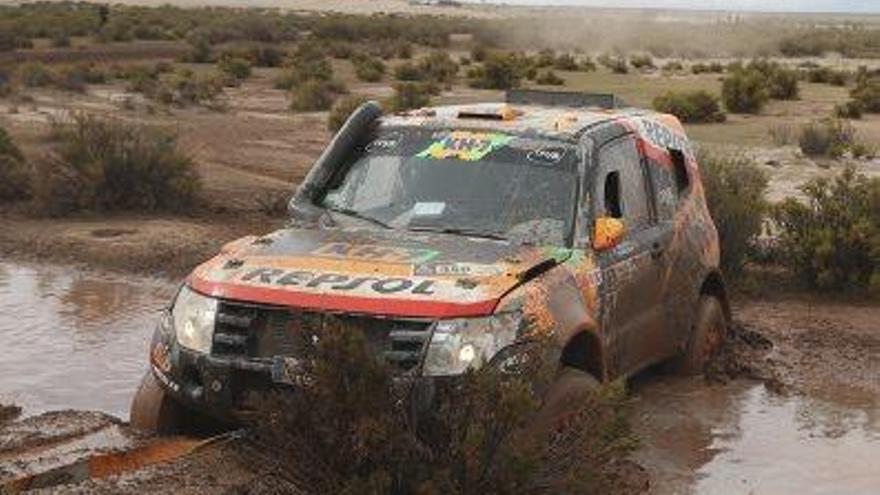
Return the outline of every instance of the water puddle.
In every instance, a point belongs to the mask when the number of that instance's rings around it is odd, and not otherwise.
[[[846,493],[852,495],[880,494],[880,401],[876,397],[841,394],[832,401],[798,396],[783,396],[769,392],[763,385],[750,382],[735,382],[725,385],[708,386],[701,380],[663,378],[635,385],[637,430],[645,441],[636,459],[651,471],[654,494],[813,494]]]
[[[175,285],[167,281],[134,276],[123,276],[84,271],[66,267],[4,262],[0,261],[0,338],[3,342],[0,358],[0,403],[14,402],[24,407],[28,414],[58,409],[76,409],[97,410],[126,417],[130,399],[146,369],[147,348],[158,313],[173,295]]]

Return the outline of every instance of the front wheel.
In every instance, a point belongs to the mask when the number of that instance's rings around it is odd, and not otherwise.
[[[553,431],[565,423],[566,419],[576,412],[579,404],[587,394],[594,393],[599,386],[599,381],[589,373],[573,367],[563,366],[557,373],[554,381],[546,391],[543,402],[529,428],[532,433],[544,433],[548,431]]]
[[[130,412],[130,425],[135,429],[148,433],[163,435],[183,432],[187,429],[189,413],[184,407],[166,392],[158,382],[151,371],[147,371],[132,401]]]
[[[677,374],[691,376],[705,373],[707,367],[718,354],[722,347],[727,333],[727,323],[720,300],[716,296],[704,295],[699,299],[695,321],[689,343],[683,354],[676,358],[671,365]]]

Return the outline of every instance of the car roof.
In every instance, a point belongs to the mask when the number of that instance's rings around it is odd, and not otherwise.
[[[602,128],[606,125],[617,124],[655,142],[650,134],[670,132],[686,141],[684,130],[680,122],[674,116],[637,108],[572,107],[498,102],[427,107],[383,117],[382,126],[409,127],[413,126],[443,129],[452,128],[481,129],[527,135],[534,135],[574,141],[586,132]]]

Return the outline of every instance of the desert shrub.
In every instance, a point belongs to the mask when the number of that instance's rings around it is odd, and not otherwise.
[[[722,89],[722,99],[727,110],[736,113],[759,113],[769,98],[765,85],[765,79],[760,73],[753,71],[738,70],[724,78]]]
[[[561,86],[565,84],[565,80],[560,77],[552,70],[548,70],[539,74],[535,79],[536,84],[544,85]]]
[[[50,38],[50,43],[52,47],[60,48],[67,47],[71,46],[71,41],[69,36],[63,31],[55,31]]]
[[[745,71],[759,74],[764,77],[768,96],[773,99],[788,100],[797,99],[799,94],[798,79],[798,75],[795,70],[787,68],[776,62],[761,58],[751,61],[744,69]]]
[[[863,106],[858,102],[853,100],[844,103],[835,105],[834,112],[835,117],[839,119],[861,119],[863,115]]]
[[[805,155],[815,157],[827,157],[838,158],[853,147],[856,142],[855,130],[848,122],[837,119],[826,119],[809,123],[802,128],[798,141],[801,150]]]
[[[714,62],[710,63],[697,63],[691,66],[691,70],[693,74],[697,75],[702,74],[716,74],[723,73],[725,69],[724,65],[718,62]]]
[[[239,81],[249,78],[252,71],[251,62],[247,59],[242,57],[231,55],[227,55],[221,57],[218,63],[218,67],[220,71]]]
[[[763,222],[768,206],[764,198],[767,187],[767,177],[753,161],[743,156],[727,156],[702,152],[698,159],[708,207],[717,229],[721,248],[721,267],[727,277],[734,278],[741,274],[743,266],[754,251],[756,241],[761,232]]]
[[[865,112],[872,113],[880,113],[880,78],[874,79],[864,79],[852,90],[851,95],[852,99],[860,105]]]
[[[563,53],[556,57],[555,58],[552,63],[552,67],[557,70],[564,71],[576,71],[579,69],[579,65],[577,61],[571,54],[567,53]]]
[[[597,59],[600,64],[613,72],[617,74],[627,74],[629,71],[629,66],[626,59],[624,57],[608,54],[603,54]]]
[[[406,62],[394,68],[394,78],[400,81],[417,81],[422,80],[426,77],[420,70],[416,64],[410,62]]]
[[[12,80],[12,76],[9,71],[2,67],[0,67],[0,98],[8,96],[12,93],[14,89]]]
[[[83,93],[86,89],[87,77],[88,73],[87,69],[80,67],[68,67],[63,69],[55,76],[54,81],[57,87],[62,90]]]
[[[394,85],[394,92],[391,98],[390,103],[391,110],[397,112],[424,107],[430,104],[431,97],[435,92],[430,83],[416,82],[399,82]]]
[[[207,63],[211,61],[213,52],[211,42],[209,38],[203,34],[197,32],[190,35],[187,39],[189,46],[187,54],[183,56],[183,61],[195,63]]]
[[[684,71],[684,65],[679,61],[674,60],[666,63],[662,68],[662,72],[673,73],[680,73]]]
[[[334,103],[328,115],[328,130],[335,132],[339,130],[354,110],[355,110],[369,99],[362,95],[350,95],[339,99]]]
[[[423,58],[418,63],[419,71],[425,75],[425,80],[441,83],[449,83],[454,80],[458,72],[458,64],[444,51],[435,51]]]
[[[805,204],[790,197],[774,208],[772,217],[779,230],[778,248],[782,259],[812,287],[826,290],[863,289],[870,286],[874,289],[880,288],[880,180],[867,178],[855,172],[854,168],[848,167],[832,179],[815,179],[802,188],[807,199]]]
[[[227,78],[215,73],[196,73],[186,70],[181,70],[162,82],[153,97],[164,104],[172,104],[183,107],[191,105],[199,105],[216,109],[222,109],[226,102],[220,99],[223,94],[223,88],[228,85]]]
[[[470,58],[476,62],[484,62],[488,55],[488,50],[484,47],[480,45],[472,47],[470,54]]]
[[[386,69],[385,64],[380,60],[370,56],[361,56],[353,58],[353,61],[356,77],[362,81],[369,82],[376,82],[381,80],[385,73]]]
[[[245,42],[243,43],[237,43],[223,48],[218,58],[222,62],[224,58],[237,58],[246,60],[251,66],[258,67],[279,67],[285,59],[285,52],[279,48],[270,44],[254,42]]]
[[[526,72],[520,60],[515,54],[507,53],[491,53],[485,60],[482,66],[473,68],[473,70],[468,73],[469,83],[472,87],[488,89],[510,89],[519,87]]]
[[[333,77],[333,71],[332,66],[323,54],[307,45],[301,45],[293,55],[289,61],[289,65],[275,81],[275,85],[276,89],[290,89],[309,80],[330,81]]]
[[[674,115],[684,122],[689,123],[722,122],[727,118],[720,108],[718,97],[702,90],[687,92],[669,92],[654,99],[653,106],[658,111]]]
[[[593,72],[597,70],[597,66],[591,57],[584,57],[580,62],[578,67],[576,70],[583,72]]]
[[[650,55],[644,54],[640,54],[631,56],[629,61],[630,65],[636,69],[641,70],[653,69],[656,68],[653,59]]]
[[[304,366],[297,373],[304,378],[287,390],[270,392],[251,399],[258,413],[250,424],[251,437],[277,460],[265,475],[283,480],[296,480],[298,491],[309,493],[428,495],[441,493],[453,495],[532,493],[616,493],[615,463],[631,453],[636,444],[630,430],[624,390],[619,384],[571,398],[577,405],[558,429],[540,436],[524,430],[542,400],[533,383],[545,384],[552,375],[552,364],[541,355],[542,346],[538,343],[523,351],[529,364],[516,373],[504,373],[492,366],[462,376],[450,390],[442,389],[433,395],[431,411],[412,414],[419,392],[410,385],[395,383],[393,369],[375,356],[364,333],[343,320],[330,319],[315,338],[303,341]]]
[[[836,70],[823,66],[818,67],[813,67],[808,70],[806,74],[806,78],[809,82],[813,83],[828,84],[836,86],[844,86],[849,82],[851,75],[848,71]]]
[[[82,210],[181,211],[193,206],[200,185],[193,160],[178,149],[176,136],[165,131],[119,120],[105,120],[84,114],[75,114],[70,122],[58,124],[53,134],[55,141],[51,155],[37,162],[32,182],[34,200],[38,212],[49,215],[62,215]]]
[[[55,83],[55,76],[46,65],[38,62],[29,62],[20,66],[18,70],[18,77],[21,83],[27,87],[45,87]]]
[[[335,80],[328,80],[312,79],[299,84],[293,88],[290,93],[290,109],[295,112],[312,112],[329,110],[339,96],[347,92],[347,90],[343,84]]]
[[[24,199],[30,195],[29,178],[25,158],[8,133],[0,126],[0,201],[4,201]]]

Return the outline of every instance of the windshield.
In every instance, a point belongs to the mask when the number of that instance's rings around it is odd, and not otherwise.
[[[325,208],[380,225],[417,231],[433,231],[505,239],[515,242],[548,245],[564,245],[571,230],[576,189],[577,148],[564,141],[529,138],[494,132],[406,128],[383,130],[358,152],[331,182],[319,204]]]

